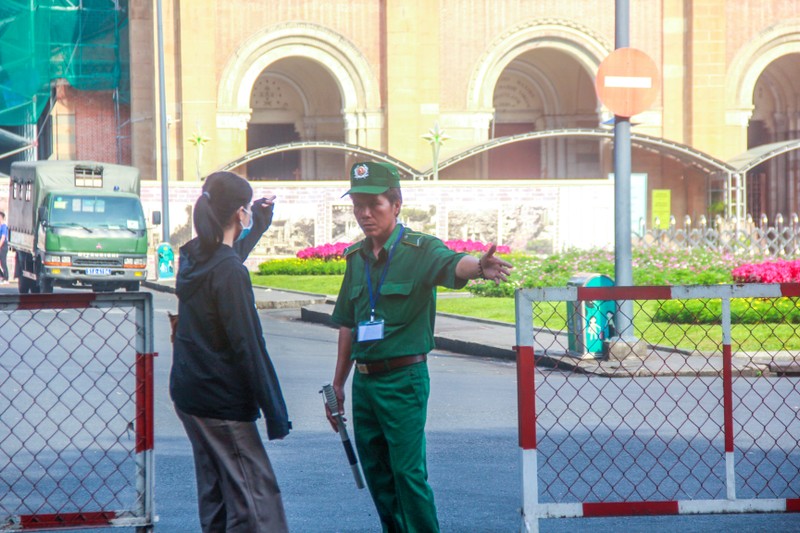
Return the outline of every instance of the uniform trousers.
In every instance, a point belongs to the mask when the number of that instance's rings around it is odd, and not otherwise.
[[[192,444],[196,472],[199,514],[203,533],[280,533],[288,531],[287,523],[280,490],[255,422],[244,422],[198,417],[184,413],[176,407],[176,411]]]
[[[433,493],[427,479],[425,428],[430,385],[427,365],[423,362],[376,375],[354,374],[352,387],[353,423],[356,444],[367,484],[379,515],[384,533],[424,533],[439,532],[439,527]]]

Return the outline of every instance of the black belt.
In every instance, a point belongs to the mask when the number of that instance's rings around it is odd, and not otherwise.
[[[421,362],[425,362],[427,358],[426,354],[414,355],[385,359],[377,361],[365,362],[356,362],[356,369],[360,374],[371,375],[380,374]]]

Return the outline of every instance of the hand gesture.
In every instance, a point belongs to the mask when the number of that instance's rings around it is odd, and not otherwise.
[[[254,218],[254,226],[259,227],[263,226],[266,230],[271,224],[273,216],[274,204],[275,196],[262,198],[252,202],[252,214]]]
[[[499,258],[494,255],[496,251],[496,245],[492,244],[489,250],[482,255],[479,259],[480,270],[484,279],[494,281],[497,285],[502,281],[507,281],[510,271],[513,267],[510,263]]]

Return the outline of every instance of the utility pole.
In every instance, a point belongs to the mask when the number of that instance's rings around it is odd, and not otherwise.
[[[162,241],[168,244],[170,235],[168,186],[169,176],[169,165],[167,139],[167,123],[165,77],[162,9],[162,0],[157,0],[157,31],[158,47],[159,81],[160,123],[161,178],[162,182]]]
[[[620,286],[632,286],[631,206],[630,202],[631,186],[631,127],[629,118],[615,115],[614,132],[614,169],[615,183],[614,188],[615,210],[615,285]],[[629,0],[615,0],[615,49],[629,48]],[[633,301],[627,300],[618,303],[616,323],[620,339],[633,338]]]

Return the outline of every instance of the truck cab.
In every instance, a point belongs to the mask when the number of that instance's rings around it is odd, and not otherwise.
[[[139,172],[132,167],[102,163],[66,161],[14,162],[11,169],[9,213],[10,244],[16,253],[17,264],[16,269],[20,293],[35,292],[51,293],[54,287],[88,287],[96,291],[112,291],[117,289],[138,290],[141,282],[146,279],[148,242],[147,227],[139,195]],[[160,223],[160,212],[154,212],[153,224]]]

